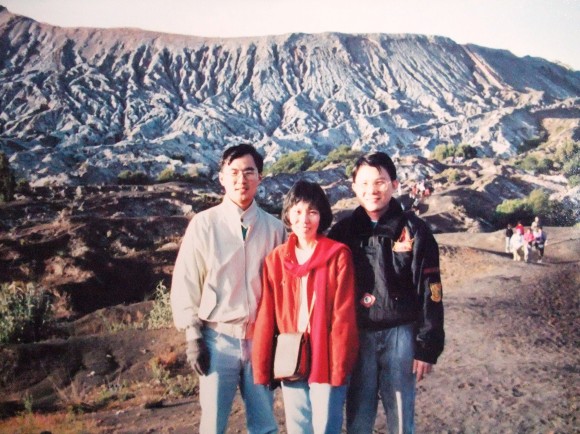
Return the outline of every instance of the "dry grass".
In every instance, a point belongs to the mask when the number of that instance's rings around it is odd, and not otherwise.
[[[17,416],[4,420],[0,420],[0,434],[37,434],[43,432],[50,432],[62,434],[71,434],[94,433],[98,431],[95,421],[85,419],[81,419],[73,413],[52,413],[48,414],[28,413],[24,413]]]

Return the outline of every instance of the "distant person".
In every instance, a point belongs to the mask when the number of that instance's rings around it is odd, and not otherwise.
[[[525,261],[528,262],[530,251],[531,253],[533,246],[534,248],[535,237],[533,233],[531,228],[527,228],[525,232],[524,237],[524,242],[526,243],[525,256]]]
[[[261,178],[263,159],[253,146],[243,144],[225,149],[220,163],[219,180],[226,191],[222,203],[195,215],[187,228],[176,260],[171,289],[171,303],[175,327],[185,331],[188,361],[199,376],[199,398],[201,406],[200,434],[225,433],[234,397],[239,386],[246,411],[247,433],[276,433],[278,428],[273,412],[273,393],[268,387],[254,384],[251,360],[252,341],[258,304],[262,295],[261,274],[263,258],[286,239],[286,233],[283,223],[261,209],[254,200]]]
[[[537,215],[531,225],[531,227],[532,231],[536,230],[540,225],[541,227],[540,219]]]
[[[521,221],[518,221],[516,227],[515,226],[515,231],[519,233],[523,236],[525,232],[525,229]]]
[[[509,222],[505,230],[505,251],[506,253],[510,253],[510,240],[514,232],[511,224]]]
[[[523,234],[516,230],[512,236],[510,240],[510,251],[512,252],[514,261],[525,261],[528,256],[527,247]]]
[[[292,232],[287,243],[277,247],[265,260],[263,272],[263,293],[257,316],[252,357],[255,383],[267,386],[272,383],[274,338],[276,333],[309,332],[312,351],[312,369],[306,381],[282,381],[282,387],[287,433],[340,434],[342,426],[348,379],[356,361],[358,342],[355,308],[354,277],[352,258],[349,248],[324,236],[324,232],[332,223],[332,211],[326,195],[319,185],[305,181],[298,181],[285,197],[281,218]]]
[[[355,164],[352,176],[353,188],[360,205],[351,214],[334,225],[328,236],[347,245],[352,251],[355,267],[357,318],[359,329],[359,357],[349,385],[346,412],[348,434],[369,434],[373,432],[379,399],[381,400],[387,417],[387,429],[389,433],[414,433],[415,392],[416,381],[421,381],[432,369],[444,347],[444,321],[438,245],[428,225],[413,213],[403,211],[398,201],[392,197],[398,186],[396,169],[390,157],[382,151],[361,156]]]
[[[539,255],[538,263],[542,263],[543,259],[545,246],[547,243],[547,236],[542,227],[538,226],[533,232],[534,238],[534,246],[537,250]]]

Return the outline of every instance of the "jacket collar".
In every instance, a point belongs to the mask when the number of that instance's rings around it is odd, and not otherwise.
[[[241,224],[242,222],[245,227],[249,227],[254,225],[257,219],[259,207],[254,199],[252,203],[246,210],[243,210],[228,198],[224,197],[222,204],[225,209],[225,216],[226,220],[237,225]]]
[[[353,213],[354,220],[356,228],[360,228],[357,232],[368,235],[381,235],[393,239],[397,239],[401,232],[405,223],[404,213],[402,207],[396,199],[391,198],[386,212],[382,215],[374,228],[370,218],[362,206],[357,207]]]

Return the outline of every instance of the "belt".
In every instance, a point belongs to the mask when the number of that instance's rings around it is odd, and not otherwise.
[[[204,322],[205,327],[211,328],[213,330],[219,333],[221,333],[237,339],[252,339],[254,333],[255,323],[243,324],[222,323],[210,322]]]

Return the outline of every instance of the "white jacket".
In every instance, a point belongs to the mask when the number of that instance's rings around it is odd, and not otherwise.
[[[186,340],[193,340],[201,337],[202,321],[214,326],[223,325],[221,331],[236,338],[246,338],[248,327],[253,326],[261,293],[261,271],[264,258],[278,245],[286,241],[286,233],[283,223],[260,208],[255,201],[245,212],[226,197],[221,204],[195,215],[188,226],[181,244],[174,269],[170,296],[174,322],[178,330],[186,329]],[[242,235],[242,223],[247,229],[245,242]]]

